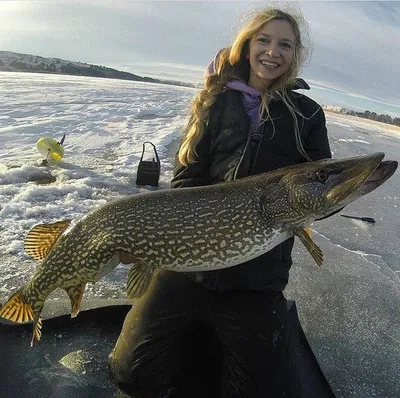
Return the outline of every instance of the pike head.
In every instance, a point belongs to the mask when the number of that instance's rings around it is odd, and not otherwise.
[[[288,193],[288,203],[292,210],[293,221],[298,220],[304,220],[308,223],[314,220],[328,215],[344,207],[355,200],[377,188],[393,175],[397,167],[397,161],[390,161],[382,162],[384,156],[383,152],[375,154],[341,160],[329,159],[292,166],[287,169],[281,180],[281,184]]]

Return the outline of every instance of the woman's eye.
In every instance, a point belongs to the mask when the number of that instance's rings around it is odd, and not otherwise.
[[[263,43],[269,43],[269,40],[265,38],[261,38],[263,37],[259,38],[256,40]]]
[[[282,42],[284,43],[280,43],[280,46],[287,49],[291,49],[293,47],[288,43]]]

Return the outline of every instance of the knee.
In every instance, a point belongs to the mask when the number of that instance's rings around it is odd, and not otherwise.
[[[114,356],[114,352],[111,352],[108,358],[108,365],[109,371],[111,378],[120,390],[132,397],[138,397],[138,398],[143,396],[143,392],[139,390],[138,385],[133,378],[129,370]]]
[[[111,376],[111,378],[115,381],[119,379],[121,372],[118,362],[115,358],[113,354],[113,352],[111,352],[108,357],[108,364],[109,372]]]
[[[131,397],[138,398],[148,397],[153,398],[166,398],[174,396],[174,387],[173,383],[165,383],[165,381],[158,380],[157,376],[153,376],[147,371],[145,371],[145,375],[142,374],[141,369],[137,369],[133,365],[129,366],[124,365],[122,361],[118,360],[113,351],[109,356],[108,361],[108,365],[111,378],[113,381],[121,391],[127,394]]]

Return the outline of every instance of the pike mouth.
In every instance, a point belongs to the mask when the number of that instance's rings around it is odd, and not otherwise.
[[[384,153],[375,153],[362,159],[358,158],[348,159],[343,162],[343,168],[341,172],[343,183],[332,188],[326,197],[335,204],[346,205],[356,199],[376,189],[392,176],[398,167],[398,161],[383,161]]]
[[[364,195],[372,191],[381,185],[391,177],[395,172],[398,166],[398,162],[389,160],[390,161],[382,161],[361,186],[356,194]]]

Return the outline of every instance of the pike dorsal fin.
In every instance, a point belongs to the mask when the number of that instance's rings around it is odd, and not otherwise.
[[[72,220],[65,220],[50,224],[45,224],[37,225],[30,230],[24,242],[24,249],[26,253],[35,259],[39,261],[43,260],[47,255],[61,234],[67,229],[70,224]]]
[[[129,272],[127,284],[127,295],[129,299],[139,298],[146,292],[149,286],[152,279],[153,273],[152,267],[145,263],[136,259],[135,258],[135,263],[131,268]]]
[[[320,266],[321,266],[323,262],[323,253],[321,249],[319,247],[313,240],[311,236],[311,230],[310,226],[305,228],[296,230],[295,233],[299,238],[311,255],[319,267]]]

